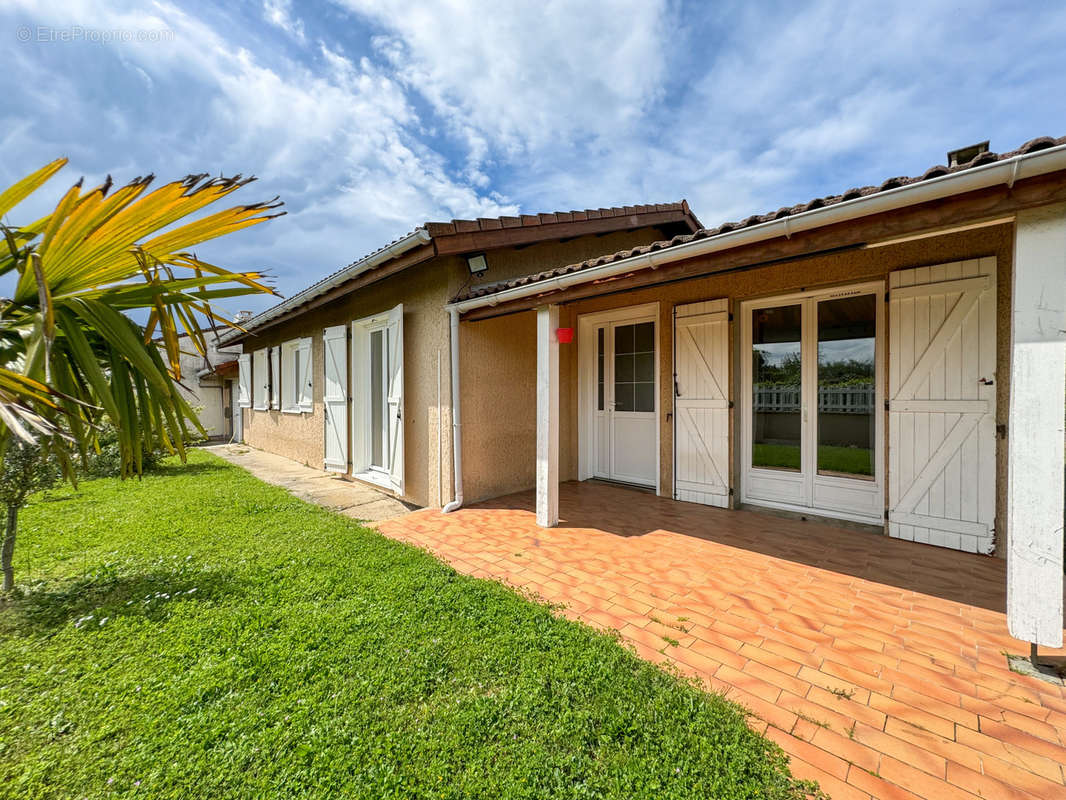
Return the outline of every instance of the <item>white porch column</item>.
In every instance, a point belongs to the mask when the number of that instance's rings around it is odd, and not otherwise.
[[[1062,647],[1063,579],[1064,418],[1066,407],[1066,204],[1019,212],[1016,222],[1012,319],[1010,399],[1008,433],[1008,629],[1013,637],[1048,647]]]
[[[559,323],[559,308],[556,304],[537,308],[537,459],[536,482],[536,521],[540,527],[555,527],[559,520],[558,498],[559,422],[559,346],[556,333]]]

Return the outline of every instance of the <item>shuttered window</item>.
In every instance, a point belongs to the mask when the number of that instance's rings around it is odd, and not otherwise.
[[[281,347],[281,371],[282,410],[287,413],[309,412],[313,410],[312,394],[313,384],[311,372],[311,338],[303,338],[284,343]]]
[[[251,405],[252,391],[251,358],[251,354],[242,354],[238,356],[238,405],[242,408],[249,408]]]
[[[253,406],[254,410],[267,410],[269,403],[269,379],[268,352],[265,348],[254,352],[252,358]]]

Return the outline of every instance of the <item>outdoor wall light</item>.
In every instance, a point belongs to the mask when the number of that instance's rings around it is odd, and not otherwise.
[[[484,253],[479,253],[467,256],[467,261],[470,273],[473,275],[479,275],[487,271],[488,266],[486,257]]]

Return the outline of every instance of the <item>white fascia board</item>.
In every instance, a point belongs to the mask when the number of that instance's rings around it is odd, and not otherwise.
[[[788,238],[796,233],[998,185],[1012,186],[1016,181],[1066,169],[1066,144],[906,185],[705,238],[630,257],[614,262],[508,289],[492,294],[448,304],[445,308],[462,313],[610,277],[637,269],[651,268],[694,257],[728,250],[782,236]]]

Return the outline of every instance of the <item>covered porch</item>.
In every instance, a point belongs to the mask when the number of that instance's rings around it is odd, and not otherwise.
[[[557,528],[538,526],[534,491],[473,505],[448,515],[428,510],[380,524],[382,533],[426,548],[467,574],[503,581],[564,606],[561,613],[602,628],[613,629],[644,658],[673,665],[754,712],[752,722],[789,752],[795,774],[816,779],[834,799],[882,797],[1059,797],[1066,793],[1066,695],[1061,687],[1010,671],[1005,653],[1027,654],[1029,645],[1007,634],[1005,561],[903,541],[840,526],[674,501],[651,493],[592,481],[559,485]]]

